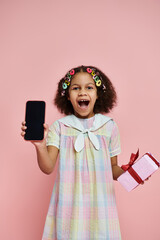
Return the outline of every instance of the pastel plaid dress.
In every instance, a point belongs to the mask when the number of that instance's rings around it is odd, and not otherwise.
[[[53,123],[50,128],[47,141],[47,145],[51,145],[56,146],[59,150],[59,162],[58,169],[51,199],[45,225],[42,240],[120,240],[121,238],[120,229],[116,205],[111,164],[111,157],[118,155],[120,152],[119,132],[116,124],[112,119],[101,114],[97,114],[93,117],[88,119],[80,119],[72,115],[63,118]]]

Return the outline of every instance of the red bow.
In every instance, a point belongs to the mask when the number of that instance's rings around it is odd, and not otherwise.
[[[125,171],[126,171],[131,167],[138,157],[139,155],[139,148],[136,154],[132,153],[130,159],[129,163],[125,165],[122,165],[121,168]]]

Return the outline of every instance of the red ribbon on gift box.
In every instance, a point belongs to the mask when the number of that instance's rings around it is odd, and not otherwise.
[[[155,163],[158,167],[160,167],[160,163],[149,153],[146,153]]]
[[[125,171],[129,170],[128,171],[130,174],[135,180],[136,181],[140,184],[144,182],[143,181],[141,178],[135,171],[132,167],[132,166],[138,157],[139,155],[139,148],[136,154],[132,153],[130,159],[129,163],[125,165],[122,165],[121,168]]]
[[[131,167],[138,157],[139,155],[139,148],[136,154],[132,153],[130,159],[129,163],[125,165],[122,165],[121,168],[125,171],[126,171]]]
[[[144,182],[134,169],[131,167],[128,169],[128,171],[133,178],[134,178],[136,182],[140,184]]]

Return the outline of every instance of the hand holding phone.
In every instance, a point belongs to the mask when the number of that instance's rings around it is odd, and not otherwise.
[[[45,120],[45,102],[43,101],[27,101],[26,105],[25,122],[26,122],[25,124],[27,128],[26,127],[24,138],[26,140],[42,140],[44,137],[44,129],[43,125]]]

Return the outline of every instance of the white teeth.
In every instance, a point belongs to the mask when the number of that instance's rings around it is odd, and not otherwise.
[[[90,102],[87,100],[80,100],[77,102],[81,103]]]
[[[84,107],[85,106],[86,108],[89,104],[89,100],[86,100],[82,99],[78,101],[79,106]]]

